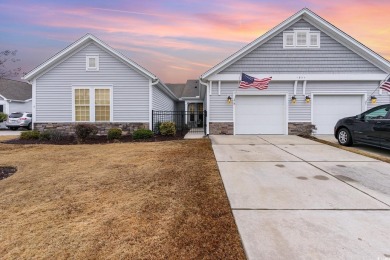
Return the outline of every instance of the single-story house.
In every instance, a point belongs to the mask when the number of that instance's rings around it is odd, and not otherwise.
[[[208,112],[207,123],[208,134],[296,134],[312,124],[316,126],[316,134],[331,134],[338,119],[358,114],[379,104],[390,103],[390,93],[377,90],[380,84],[390,73],[390,62],[305,7],[266,33],[206,72],[200,78],[200,83],[207,88],[205,107]],[[273,77],[267,90],[248,89],[239,89],[240,76],[242,72],[259,79]],[[376,103],[371,100],[371,96],[376,96]]]
[[[32,85],[33,102],[32,107],[34,128],[41,131],[45,129],[59,129],[70,133],[74,132],[74,127],[77,123],[84,122],[95,124],[99,129],[100,133],[105,133],[109,128],[118,127],[128,132],[141,128],[152,129],[152,110],[174,111],[179,100],[171,90],[153,74],[91,34],[87,34],[24,76],[25,80],[29,81]]]
[[[29,83],[8,79],[0,79],[0,112],[7,114],[14,112],[32,112],[32,87]],[[0,128],[5,128],[5,123],[0,123]]]

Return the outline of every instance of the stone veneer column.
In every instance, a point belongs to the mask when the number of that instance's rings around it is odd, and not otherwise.
[[[234,127],[234,123],[232,122],[210,122],[209,125],[209,134],[214,135],[233,135]]]

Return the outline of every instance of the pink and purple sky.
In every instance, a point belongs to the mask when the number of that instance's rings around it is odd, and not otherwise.
[[[204,72],[301,9],[307,7],[356,39],[390,60],[390,21],[389,16],[390,0],[308,0],[304,1],[270,0],[257,1],[253,0],[214,0],[210,1],[196,0],[180,0],[108,1],[104,0],[86,1],[69,0],[65,1],[48,1],[0,0],[1,19],[0,28],[0,50],[17,49],[21,68],[26,73],[88,32],[93,34],[155,74],[166,83],[181,83],[189,79],[197,78]]]

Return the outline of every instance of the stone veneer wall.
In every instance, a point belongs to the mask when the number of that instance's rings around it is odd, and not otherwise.
[[[149,129],[149,123],[109,123],[86,123],[95,125],[98,129],[98,135],[106,135],[109,129],[114,128],[119,128],[123,130],[123,134],[130,134],[139,129]],[[75,126],[79,123],[73,123],[34,123],[34,129],[41,132],[45,130],[58,130],[70,135],[75,134]]]
[[[297,135],[310,136],[312,133],[313,135],[313,130],[315,130],[315,125],[314,125],[309,122],[291,122],[289,123],[288,124],[288,134],[291,135]]]
[[[209,125],[209,134],[212,135],[233,135],[234,127],[234,123],[232,122],[210,122]]]

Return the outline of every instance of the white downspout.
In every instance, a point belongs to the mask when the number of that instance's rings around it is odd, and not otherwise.
[[[206,86],[206,109],[207,113],[206,122],[206,134],[209,135],[209,127],[210,111],[210,99],[209,84],[208,84],[204,82],[200,79],[199,80],[200,84]]]
[[[157,85],[159,83],[159,79],[157,79],[154,83],[150,78],[149,85],[149,129],[152,130],[153,130],[152,121],[153,100],[153,86]]]

